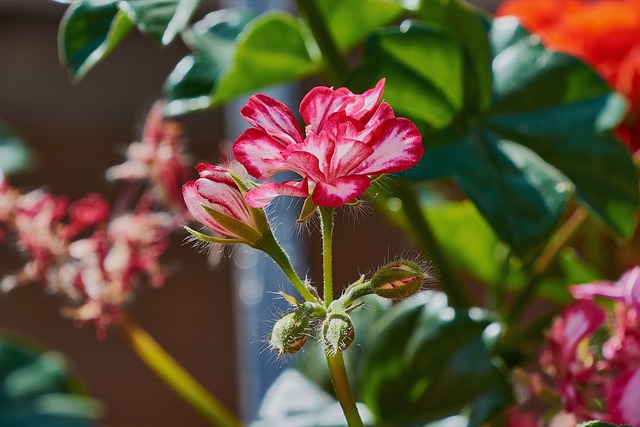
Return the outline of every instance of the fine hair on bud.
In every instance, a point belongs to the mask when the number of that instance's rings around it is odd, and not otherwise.
[[[433,277],[428,268],[422,263],[407,259],[400,258],[388,263],[377,270],[371,279],[371,286],[375,294],[381,297],[391,299],[403,299],[412,296],[421,290],[426,283],[429,284],[433,283]]]
[[[355,341],[355,332],[351,318],[348,314],[341,312],[333,312],[326,317],[322,325],[322,343],[326,354],[333,355],[346,350]]]
[[[269,341],[270,347],[279,354],[290,354],[295,353],[303,347],[311,334],[311,322],[309,309],[304,304],[297,308],[297,309],[286,314],[276,321],[273,327]]]

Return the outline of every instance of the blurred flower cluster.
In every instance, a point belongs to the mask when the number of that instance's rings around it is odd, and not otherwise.
[[[66,197],[39,190],[24,193],[10,185],[6,177],[0,175],[0,240],[14,243],[26,260],[23,266],[0,281],[0,289],[6,293],[17,286],[33,282],[43,282],[52,293],[66,296],[72,303],[63,309],[63,314],[79,322],[92,321],[101,337],[111,323],[118,323],[123,313],[123,305],[131,300],[135,286],[145,281],[156,287],[162,286],[165,280],[165,272],[159,260],[169,245],[169,235],[183,224],[186,210],[180,196],[181,178],[188,175],[187,162],[181,151],[180,140],[181,129],[176,122],[164,122],[161,115],[162,106],[158,103],[149,114],[141,142],[134,142],[128,149],[126,162],[109,170],[108,178],[126,180],[114,208],[101,194],[89,194],[71,203]],[[141,191],[139,183],[147,181]]]
[[[640,395],[640,265],[622,275],[618,282],[605,281],[569,287],[577,301],[565,308],[560,316],[553,323],[548,337],[547,346],[541,357],[541,364],[544,370],[553,380],[554,388],[542,387],[537,393],[559,397],[563,411],[574,416],[572,423],[595,419],[617,424],[640,425],[640,407],[637,400]],[[604,305],[594,302],[594,298],[602,298]]]

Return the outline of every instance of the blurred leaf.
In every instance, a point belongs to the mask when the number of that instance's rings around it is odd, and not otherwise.
[[[50,351],[43,351],[24,341],[0,333],[0,425],[15,427],[91,427],[100,416],[101,408],[95,401],[85,396],[77,380],[71,376],[67,362],[61,354]]]
[[[484,16],[480,10],[472,9],[472,7],[457,0],[422,0],[417,15],[425,22],[436,26],[456,39],[464,49],[465,63],[470,65],[465,67],[466,91],[466,107],[471,111],[482,111],[489,107],[492,94],[492,80],[490,58],[490,48],[488,40],[485,35],[488,17]]]
[[[499,365],[500,361],[491,352],[500,333],[500,326],[492,321],[489,314],[477,308],[465,310],[456,310],[450,307],[439,296],[425,303],[416,300],[402,302],[386,314],[374,327],[370,334],[362,367],[362,396],[380,424],[401,425],[410,421],[414,423],[432,421],[457,414],[466,414],[469,418],[468,426],[478,426],[487,421],[512,400],[511,389]]]
[[[172,72],[166,82],[164,87],[166,100],[165,112],[170,115],[177,115],[192,111],[210,108],[212,104],[211,93],[215,90],[220,76],[233,59],[238,35],[254,16],[252,12],[247,9],[227,9],[211,13],[183,33],[184,40],[194,53],[181,60]]]
[[[122,10],[119,10],[119,0],[79,0],[71,4],[67,10],[60,24],[59,35],[59,52],[61,61],[70,71],[74,79],[78,80],[84,77],[86,73],[109,54],[122,40],[132,28],[133,24]]]
[[[183,30],[200,4],[200,0],[128,0],[120,2],[119,6],[136,25],[142,32],[148,35],[163,45],[167,45],[171,43],[179,32]]]
[[[403,59],[415,68],[425,67],[424,57],[444,63],[438,56],[445,48],[453,52],[450,33],[433,26],[428,32],[443,34],[432,43],[442,45],[437,49],[427,49],[424,24],[404,23],[399,29],[379,31],[370,43],[365,64],[354,76],[360,86],[369,87],[380,77],[389,73],[385,98],[399,113],[413,119],[423,131],[426,151],[422,161],[406,174],[411,178],[424,180],[449,178],[456,182],[474,203],[499,237],[521,257],[529,256],[547,240],[563,213],[569,193],[573,191],[579,202],[617,233],[626,237],[632,232],[638,203],[638,178],[629,154],[613,135],[612,130],[625,112],[620,99],[597,74],[582,62],[567,55],[546,50],[537,37],[529,35],[512,17],[494,20],[489,36],[478,34],[480,26],[475,25],[477,37],[489,38],[493,54],[493,100],[488,110],[462,109],[453,103],[448,115],[444,110],[431,109],[440,113],[435,119],[424,112],[424,98],[435,103],[432,88],[445,86],[454,75],[459,80],[459,70],[446,71],[452,64],[433,74],[429,89],[419,87],[412,75],[400,74],[389,68],[394,58],[389,54],[386,40],[392,33],[397,47],[417,43],[426,47],[421,58],[407,54]],[[473,55],[470,35],[460,32],[454,39],[464,53],[461,67],[475,71],[476,82],[465,80],[462,92],[466,97],[484,93],[486,86],[482,54]],[[429,0],[426,5],[440,5],[431,21],[443,23],[460,11],[455,1]],[[462,13],[460,22],[472,19]],[[440,90],[441,99],[447,99]]]
[[[337,400],[332,397],[299,373],[291,368],[283,372],[266,392],[258,412],[258,419],[249,425],[253,427],[340,427],[347,426],[342,410]],[[364,405],[358,404],[359,413],[367,425],[372,425],[372,418],[370,413]]]
[[[407,11],[402,5],[396,2],[387,0],[323,0],[316,2],[333,38],[339,51],[346,51],[363,39],[376,29],[391,22]]]
[[[31,168],[35,160],[35,153],[26,146],[20,137],[16,134],[14,130],[7,126],[0,123],[0,172],[9,175],[21,172]]]
[[[299,20],[286,13],[276,12],[264,14],[247,24],[246,13],[218,11],[214,19],[204,22],[189,35],[188,44],[197,51],[180,62],[167,81],[165,87],[168,103],[166,113],[173,115],[206,109],[223,103],[242,94],[267,86],[302,78],[320,69],[319,57],[312,57],[308,46],[314,42],[305,36],[308,31]],[[222,42],[223,48],[219,48],[213,43],[214,39]]]
[[[400,27],[380,30],[370,39],[366,49],[364,65],[349,78],[348,86],[360,92],[372,86],[373,80],[387,77],[383,99],[393,106],[398,114],[410,117],[438,128],[444,127],[451,123],[461,110],[464,100],[464,58],[462,48],[454,37],[434,27],[415,22],[405,21]]]
[[[599,272],[592,266],[587,264],[585,260],[581,259],[577,252],[572,248],[566,247],[562,249],[558,255],[558,259],[564,275],[566,285],[575,284],[589,283],[605,279],[605,275]]]

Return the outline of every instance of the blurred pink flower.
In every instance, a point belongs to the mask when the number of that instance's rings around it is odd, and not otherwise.
[[[409,120],[395,117],[393,110],[386,102],[380,102],[384,86],[384,78],[375,87],[362,94],[354,94],[345,88],[316,87],[305,96],[300,105],[300,112],[306,126],[303,136],[292,112],[282,103],[265,95],[254,95],[241,110],[241,115],[254,127],[245,131],[235,142],[233,149],[236,158],[255,178],[265,178],[282,171],[294,171],[302,177],[301,181],[292,180],[281,183],[269,182],[246,193],[246,200],[249,205],[258,208],[266,206],[277,196],[286,195],[306,198],[310,196],[316,205],[331,207],[342,206],[364,193],[369,186],[371,175],[403,171],[415,165],[423,155],[422,137],[416,126]]]
[[[115,180],[148,180],[163,203],[179,214],[185,211],[180,189],[183,183],[187,181],[190,175],[190,165],[184,154],[181,142],[182,128],[176,121],[164,120],[162,112],[164,107],[163,102],[159,101],[154,104],[147,117],[141,142],[132,142],[127,149],[127,161],[119,165],[109,168],[107,172],[108,179]]]
[[[577,301],[565,308],[561,318],[554,320],[549,338],[548,349],[542,354],[542,364],[554,379],[566,411],[574,414],[579,421],[594,419],[615,423],[640,426],[640,406],[637,401],[640,394],[640,266],[636,266],[623,274],[618,282],[604,281],[570,287],[570,291]],[[608,312],[593,301],[596,298],[603,298],[614,302],[612,310]],[[606,339],[594,339],[594,334],[601,329]]]

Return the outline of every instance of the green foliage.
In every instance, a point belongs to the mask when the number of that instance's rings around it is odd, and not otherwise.
[[[123,39],[133,27],[133,24],[123,11],[119,9],[117,0],[105,1],[93,0],[75,1],[67,10],[60,24],[59,37],[59,53],[61,61],[69,70],[74,79],[82,79],[86,73],[109,54]]]
[[[0,333],[0,425],[15,427],[91,427],[100,415],[100,406],[86,396],[77,379],[71,376],[68,364],[61,354],[51,351],[43,351],[24,341]]]
[[[494,345],[500,333],[500,324],[493,322],[487,313],[479,309],[457,310],[446,306],[446,298],[431,295],[427,303],[416,301],[406,301],[396,306],[377,322],[370,333],[362,366],[361,385],[363,400],[375,415],[379,423],[393,425],[431,421],[460,413],[469,415],[468,426],[477,426],[487,421],[498,411],[511,402],[511,388],[504,375],[499,359],[492,354]]]
[[[199,5],[200,0],[75,0],[67,10],[61,22],[59,33],[59,50],[61,61],[70,71],[74,79],[80,80],[97,64],[112,52],[132,29],[134,25],[162,45],[167,45],[172,42],[178,33],[183,30]]]
[[[19,173],[30,169],[33,165],[35,161],[35,153],[29,149],[15,131],[8,126],[0,123],[0,172],[9,175]]]
[[[544,48],[537,38],[529,34],[513,19],[497,19],[487,35],[481,20],[452,2],[446,2],[452,10],[443,13],[441,1],[426,3],[438,6],[430,24],[414,21],[405,22],[400,27],[378,31],[368,44],[365,63],[350,80],[357,86],[368,87],[381,77],[387,76],[385,99],[401,114],[412,118],[423,130],[426,152],[421,163],[407,174],[410,178],[422,180],[453,179],[474,203],[501,240],[505,242],[520,256],[530,255],[545,242],[559,221],[571,192],[593,214],[621,236],[628,237],[633,230],[638,199],[637,176],[629,154],[610,131],[622,117],[624,110],[622,102],[596,73],[579,60]],[[454,20],[454,24],[467,30],[456,34],[435,24]],[[487,82],[486,71],[491,63],[493,71],[492,85]],[[477,40],[488,40],[492,57]],[[492,103],[486,106],[487,92],[492,87]]]

